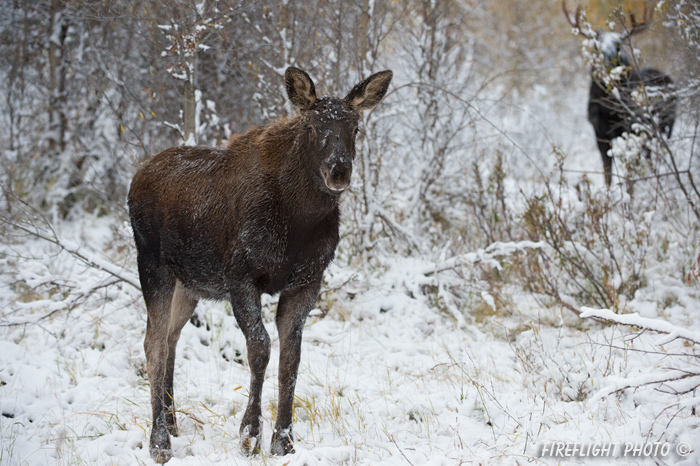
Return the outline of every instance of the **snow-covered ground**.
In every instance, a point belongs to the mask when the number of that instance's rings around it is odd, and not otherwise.
[[[176,398],[182,435],[174,440],[175,457],[170,464],[523,464],[537,457],[543,442],[668,442],[674,446],[683,441],[700,451],[696,433],[697,418],[681,408],[685,399],[648,390],[600,399],[591,395],[623,379],[649,376],[652,368],[685,367],[683,342],[657,346],[658,336],[647,335],[631,340],[624,331],[541,309],[525,297],[509,315],[459,323],[451,315],[438,313],[419,288],[430,281],[421,272],[437,264],[393,258],[382,273],[359,281],[350,271],[333,265],[328,274],[329,287],[342,282],[352,293],[331,299],[336,304],[323,319],[319,311],[307,321],[297,395],[296,418],[297,454],[283,458],[245,458],[238,450],[238,428],[247,399],[248,373],[243,336],[223,303],[202,303],[197,312],[204,324],[183,329],[176,366]],[[125,284],[105,288],[84,301],[37,322],[50,309],[59,308],[60,299],[3,304],[16,310],[7,320],[32,324],[2,328],[1,359],[2,464],[152,464],[147,451],[150,416],[148,386],[144,373],[145,310],[137,290]],[[53,277],[78,288],[89,289],[110,278],[80,266],[64,252],[43,263],[45,270],[36,270],[37,262],[22,271],[29,282]],[[659,292],[674,294],[679,303],[666,312],[667,319],[688,328],[700,328],[688,290],[671,286],[659,288]],[[269,365],[264,393],[265,438],[269,439],[276,394],[276,358]],[[270,298],[264,310],[274,349],[278,348]],[[656,296],[639,299],[638,308],[646,315],[658,317],[652,304]],[[38,255],[48,254],[39,243],[24,246]],[[631,349],[662,351],[668,354],[637,355]],[[544,464],[558,464],[560,459],[542,457]],[[661,460],[674,465],[679,458],[672,455]],[[686,464],[695,464],[699,456],[693,453]],[[96,222],[97,233],[106,228],[102,222]]]
[[[375,258],[371,267],[355,267],[342,255],[328,270],[318,309],[307,320],[296,394],[296,454],[279,459],[265,454],[248,459],[238,451],[238,429],[247,401],[249,376],[244,339],[226,303],[201,302],[197,310],[202,325],[186,325],[180,339],[176,363],[175,394],[181,435],[173,440],[173,465],[234,464],[316,465],[366,464],[459,465],[619,463],[628,464],[698,464],[700,460],[699,420],[692,408],[700,401],[692,394],[676,394],[699,384],[693,342],[579,318],[569,310],[548,308],[519,289],[510,290],[512,305],[489,313],[490,290],[474,290],[475,300],[483,300],[480,312],[436,304],[442,285],[454,286],[456,278],[449,269],[435,274],[448,259],[409,258],[387,255]],[[22,238],[2,246],[0,353],[0,458],[2,465],[111,465],[154,464],[147,451],[151,419],[143,344],[146,323],[145,308],[139,291],[43,240]],[[641,315],[630,323],[644,324],[643,318],[662,320],[695,334],[700,333],[699,288],[685,285],[678,275],[678,256],[672,252],[688,247],[670,244],[672,262],[654,257],[645,273],[646,283],[626,308]],[[497,125],[540,134],[522,152],[549,160],[552,144],[569,154],[567,169],[600,171],[600,160],[583,112],[587,90],[581,85],[572,100],[581,110],[573,120],[541,130],[543,111],[534,104],[527,112],[504,113]],[[134,267],[129,227],[109,216],[61,226],[58,234],[117,267]],[[263,394],[264,448],[268,449],[275,407],[278,339],[274,323],[275,298],[265,296],[263,313],[274,345]],[[587,445],[615,444],[617,459],[563,458],[540,453],[557,441]],[[668,444],[669,454],[653,458],[624,456],[624,445]],[[534,163],[511,154],[513,172]],[[646,385],[642,384],[680,376],[676,383]],[[680,457],[677,448],[686,443],[692,452]],[[595,185],[602,185],[602,175],[593,177]],[[641,388],[623,390],[629,382]]]

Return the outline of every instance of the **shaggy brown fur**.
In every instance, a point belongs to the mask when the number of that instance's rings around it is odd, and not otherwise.
[[[145,345],[153,418],[149,449],[154,460],[163,464],[173,456],[169,435],[178,435],[174,410],[173,373],[176,346],[181,330],[192,314],[199,299],[230,300],[237,323],[245,335],[251,375],[249,402],[240,427],[241,447],[247,454],[261,449],[262,422],[260,398],[265,371],[270,355],[270,339],[261,319],[261,293],[280,293],[276,322],[280,337],[279,404],[270,453],[280,455],[293,452],[292,417],[293,395],[300,358],[301,338],[306,317],[315,304],[323,272],[332,259],[339,239],[339,195],[349,186],[355,152],[354,142],[361,110],[371,108],[382,99],[392,78],[391,71],[376,73],[354,87],[345,99],[316,97],[314,84],[305,72],[290,67],[285,74],[288,97],[302,112],[298,116],[255,128],[232,138],[226,148],[172,147],[144,162],[135,175],[127,198],[138,256],[138,268],[148,315]]]

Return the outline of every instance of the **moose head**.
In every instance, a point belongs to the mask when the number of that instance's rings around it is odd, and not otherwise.
[[[340,194],[350,185],[353,161],[355,157],[355,139],[359,130],[360,111],[373,108],[386,92],[392,77],[392,71],[384,71],[371,76],[354,87],[345,98],[331,97],[317,98],[315,90],[315,86],[308,74],[298,68],[290,67],[285,71],[285,82],[289,101],[301,111],[301,122],[305,129],[305,135],[302,143],[305,148],[305,152],[314,156],[313,166],[318,167],[318,175],[321,189],[332,194]]]

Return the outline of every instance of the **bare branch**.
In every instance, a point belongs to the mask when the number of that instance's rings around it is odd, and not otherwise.
[[[10,217],[0,212],[0,221],[15,229],[19,230],[32,236],[41,239],[57,246],[60,250],[68,252],[89,267],[99,269],[141,291],[139,279],[133,274],[88,250],[74,242],[61,237],[55,230],[49,220],[39,211],[20,199],[15,198],[24,208],[31,220],[18,220]]]
[[[583,16],[583,11],[581,6],[577,5],[573,19],[568,10],[565,0],[562,0],[562,6],[563,12],[567,20],[573,27],[577,29],[580,34],[589,39],[595,38],[595,35],[592,31],[590,25],[586,22],[583,28],[581,25],[581,19]]]

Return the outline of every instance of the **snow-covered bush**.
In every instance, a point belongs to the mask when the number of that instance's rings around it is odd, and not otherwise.
[[[647,211],[632,206],[630,197],[625,194],[619,195],[593,189],[586,177],[574,186],[570,186],[564,177],[560,176],[544,184],[544,188],[527,197],[523,223],[527,238],[542,245],[517,258],[514,262],[517,277],[529,291],[549,297],[559,304],[576,312],[583,305],[622,309],[640,287],[645,285],[643,273],[649,251],[649,232],[652,224],[653,210]]]

